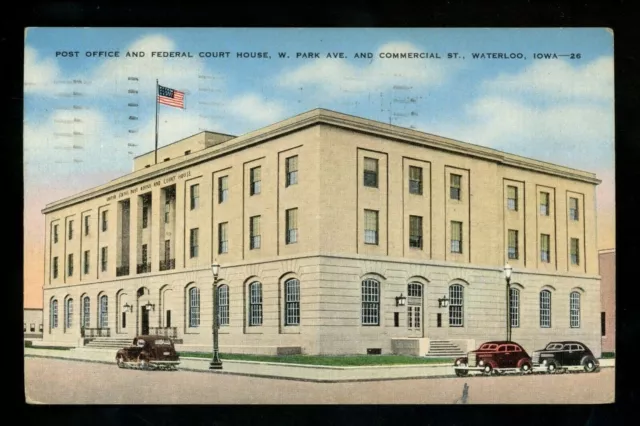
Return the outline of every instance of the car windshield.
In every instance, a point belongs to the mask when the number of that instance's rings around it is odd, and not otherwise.
[[[139,347],[144,347],[145,345],[145,341],[141,339],[138,339],[137,344],[135,344]]]
[[[158,339],[153,343],[158,346],[171,346],[171,341],[167,339]]]
[[[497,346],[496,344],[484,344],[478,349],[481,350],[495,350]]]
[[[563,345],[559,343],[551,343],[547,345],[546,349],[549,350],[557,350],[562,349]]]

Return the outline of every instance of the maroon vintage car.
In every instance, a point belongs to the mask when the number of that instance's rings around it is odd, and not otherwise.
[[[454,363],[455,372],[457,376],[465,376],[471,371],[478,371],[488,375],[496,372],[519,371],[523,373],[531,373],[532,361],[530,357],[523,347],[516,342],[508,341],[491,341],[481,344],[479,348],[473,351],[469,352],[467,356],[456,359]]]
[[[116,355],[116,363],[121,368],[160,369],[176,369],[180,361],[179,356],[176,351],[172,340],[166,337],[157,335],[144,335],[135,337],[131,346],[120,349]]]

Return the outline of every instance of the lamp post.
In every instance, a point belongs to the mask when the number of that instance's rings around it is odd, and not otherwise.
[[[219,326],[218,317],[217,294],[217,284],[220,265],[216,261],[210,266],[214,277],[213,284],[213,354],[212,361],[210,362],[209,369],[222,369],[222,362],[219,356],[218,337],[218,330]]]
[[[507,262],[504,267],[504,274],[506,282],[506,318],[507,322],[506,327],[506,340],[511,342],[511,329],[510,306],[511,302],[510,287],[510,283],[512,268]]]

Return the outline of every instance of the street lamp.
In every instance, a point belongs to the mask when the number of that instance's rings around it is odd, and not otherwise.
[[[504,274],[506,282],[506,321],[507,319],[506,329],[507,333],[506,338],[507,341],[511,341],[511,327],[510,308],[511,302],[510,287],[510,283],[512,268],[507,262],[504,267]]]
[[[213,282],[213,350],[213,357],[211,363],[210,361],[209,369],[222,369],[222,362],[219,356],[218,337],[218,330],[219,326],[218,317],[217,294],[217,283],[220,266],[215,260],[211,267],[214,279]]]

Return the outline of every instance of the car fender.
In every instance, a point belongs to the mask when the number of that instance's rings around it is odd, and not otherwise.
[[[460,363],[461,364],[468,364],[468,358],[466,357],[459,357],[454,360],[454,365],[458,365],[458,360]]]
[[[517,366],[518,368],[522,367],[525,363],[532,364],[532,362],[531,358],[525,357],[523,358],[522,358],[518,361]]]
[[[585,355],[581,358],[580,363],[580,365],[584,365],[589,359],[593,360],[596,365],[599,365],[598,360],[593,356],[589,355]]]

